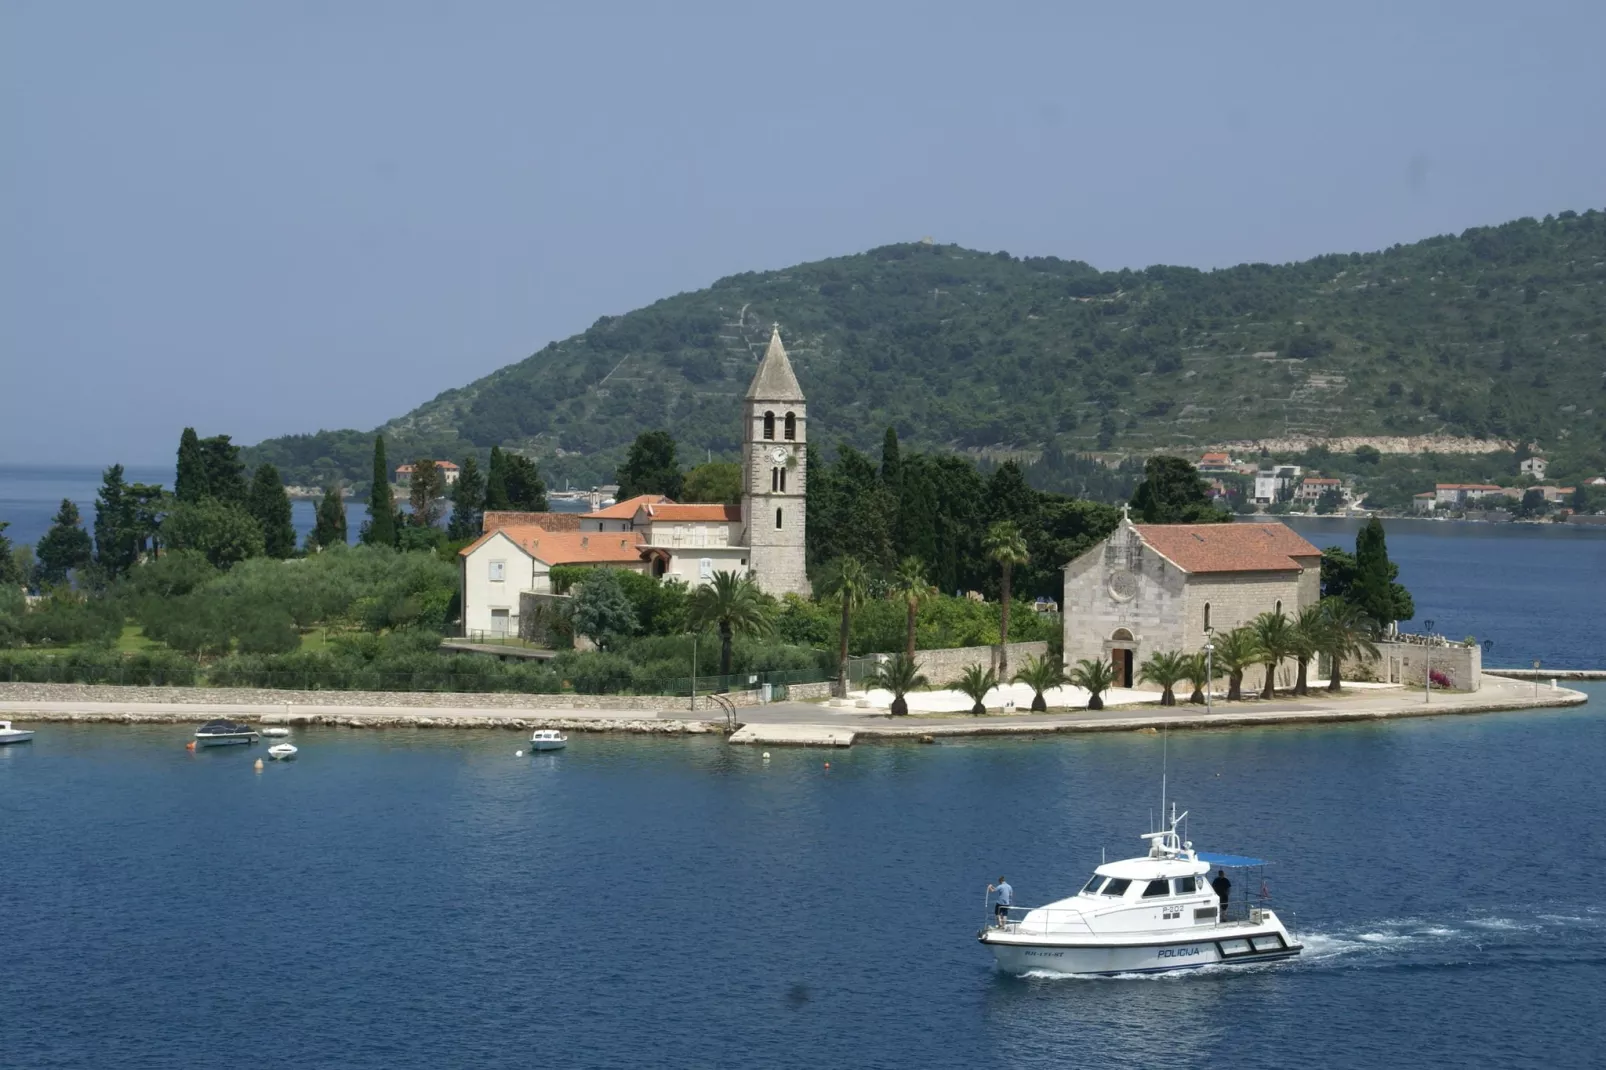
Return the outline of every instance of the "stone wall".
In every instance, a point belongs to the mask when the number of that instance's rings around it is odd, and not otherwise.
[[[1428,645],[1416,642],[1376,642],[1379,658],[1349,660],[1343,663],[1341,673],[1344,679],[1364,679],[1369,676],[1380,682],[1397,683],[1422,688],[1428,668],[1449,678],[1450,690],[1475,691],[1480,689],[1482,669],[1481,662],[1482,650],[1480,644],[1465,645],[1453,642]]]
[[[967,667],[978,664],[990,668],[996,668],[997,646],[976,646],[960,648],[916,650],[916,663],[920,672],[927,676],[933,686],[942,687],[958,679]],[[1048,644],[1043,641],[1007,643],[1010,672],[1018,671],[1028,657],[1034,656],[1041,657],[1047,654]],[[798,689],[793,688],[790,693],[795,697]]]

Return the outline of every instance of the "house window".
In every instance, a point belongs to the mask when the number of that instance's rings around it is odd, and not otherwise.
[[[490,582],[503,582],[505,578],[505,561],[496,560],[489,562],[489,570],[488,577]]]
[[[714,569],[714,564],[713,559],[707,558],[702,558],[699,562],[699,578],[705,581],[712,579]]]
[[[763,418],[763,426],[762,437],[766,440],[773,440],[775,436],[775,414],[771,411],[766,411]]]
[[[772,492],[780,490],[780,469],[776,468],[772,468]]]
[[[1205,632],[1211,630],[1211,608],[1209,602],[1205,602],[1203,609],[1203,624]]]
[[[780,491],[785,492],[787,489],[786,470],[784,468],[778,469],[779,475],[779,487]]]
[[[776,529],[783,529],[783,510],[777,507],[775,515],[775,525]]]
[[[784,436],[786,440],[795,440],[796,436],[796,415],[790,412],[786,414],[784,421]]]

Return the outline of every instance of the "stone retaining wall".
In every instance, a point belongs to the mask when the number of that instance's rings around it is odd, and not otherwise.
[[[971,647],[916,651],[916,662],[920,672],[927,676],[934,686],[944,686],[958,679],[967,667],[974,665],[996,668],[997,646],[975,646]],[[1044,641],[1007,643],[1009,665],[1012,672],[1017,671],[1029,656],[1046,656],[1049,645]],[[796,697],[796,689],[791,692]]]

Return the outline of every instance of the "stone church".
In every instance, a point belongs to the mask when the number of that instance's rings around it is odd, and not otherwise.
[[[1064,566],[1063,636],[1065,664],[1074,665],[1078,660],[1109,658],[1115,667],[1117,686],[1132,686],[1141,663],[1155,653],[1165,651],[1196,652],[1202,647],[1208,631],[1227,632],[1266,611],[1280,610],[1291,617],[1320,599],[1320,550],[1280,522],[1185,525],[1135,524],[1125,515],[1109,538]]]
[[[805,565],[806,507],[806,403],[776,326],[743,402],[742,500],[739,506],[711,503],[676,503],[660,495],[642,495],[590,513],[486,513],[482,536],[460,552],[464,635],[522,635],[521,620],[539,599],[553,595],[549,571],[557,565],[590,565],[626,569],[700,586],[719,572],[751,573],[761,589],[773,595],[810,594]]]

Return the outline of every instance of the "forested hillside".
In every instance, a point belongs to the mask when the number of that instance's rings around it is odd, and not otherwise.
[[[895,245],[779,271],[736,275],[595,325],[384,425],[393,457],[458,457],[499,444],[531,451],[552,477],[588,484],[607,480],[631,439],[642,429],[668,427],[687,453],[736,457],[739,403],[773,323],[778,321],[810,404],[812,441],[872,447],[890,424],[910,447],[1040,455],[1037,474],[1048,480],[1086,451],[1137,451],[1284,435],[1438,434],[1533,441],[1568,467],[1606,468],[1606,214],[1593,210],[1476,229],[1371,253],[1334,254],[1295,264],[1255,264],[1214,271],[1165,266],[1105,273],[1081,262],[921,243]],[[372,432],[338,431],[268,440],[251,451],[250,461],[272,461],[295,483],[366,477]]]

